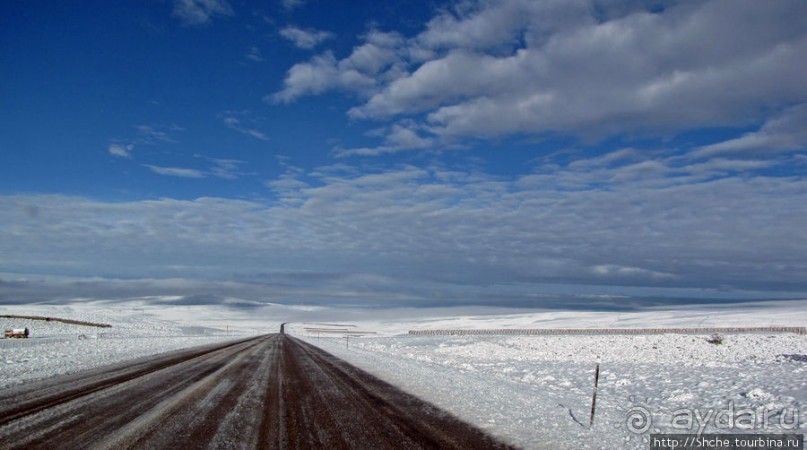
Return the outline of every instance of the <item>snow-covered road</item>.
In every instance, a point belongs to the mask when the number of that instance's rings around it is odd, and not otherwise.
[[[276,449],[297,448],[360,449],[377,448],[484,450],[509,448],[476,428],[316,348],[282,334],[275,334],[214,346],[207,346],[134,361],[41,381],[0,391],[0,449],[49,448],[189,448]]]

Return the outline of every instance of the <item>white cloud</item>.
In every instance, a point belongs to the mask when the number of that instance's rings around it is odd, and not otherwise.
[[[205,172],[199,170],[187,168],[168,167],[158,166],[147,164],[142,164],[156,174],[178,177],[189,178],[203,178],[206,176]]]
[[[510,83],[523,82],[522,76],[509,66],[517,63],[518,58],[504,61],[493,57],[459,51],[449,54],[445,58],[433,60],[423,64],[411,75],[399,78],[373,97],[364,105],[351,109],[349,113],[353,118],[382,118],[407,113],[415,113],[432,109],[447,101],[462,99],[472,95],[494,95],[493,90],[508,90],[513,88]],[[513,78],[505,82],[501,77],[509,73],[513,74]],[[496,86],[496,81],[508,86]]]
[[[390,132],[386,135],[386,140],[389,144],[399,148],[409,149],[416,148],[424,148],[429,146],[432,144],[432,140],[427,138],[421,137],[414,129],[398,124],[392,126]]]
[[[142,124],[134,127],[137,131],[138,136],[135,141],[138,143],[150,145],[156,145],[162,143],[178,143],[179,141],[175,136],[177,132],[185,131],[182,127],[174,124],[169,126],[161,125]]]
[[[261,53],[260,49],[258,47],[252,46],[254,47],[250,47],[250,48],[245,56],[245,58],[251,61],[256,62],[263,62],[264,60]]]
[[[778,164],[778,161],[766,160],[745,160],[718,158],[714,158],[703,163],[693,164],[685,167],[686,170],[694,174],[706,172],[709,173],[719,173],[723,174],[731,172],[743,172],[769,168]]]
[[[337,157],[360,156],[375,156],[388,153],[395,153],[406,150],[421,149],[426,149],[432,147],[436,141],[433,138],[421,136],[413,123],[399,123],[391,126],[376,130],[371,134],[384,136],[384,144],[376,147],[356,148],[336,148],[333,153]]]
[[[240,160],[230,159],[206,158],[213,164],[209,173],[216,177],[229,180],[234,180],[239,178],[243,175],[240,171],[240,166],[246,162]]]
[[[213,17],[220,16],[229,16],[233,15],[233,10],[229,3],[225,0],[174,0],[173,15],[179,19],[184,25],[193,26],[203,25],[209,22]]]
[[[628,267],[610,264],[596,265],[592,268],[592,272],[598,276],[613,278],[624,280],[648,278],[648,279],[659,280],[676,278],[675,275],[634,267]]]
[[[316,273],[334,270],[406,280],[389,287],[391,293],[401,294],[436,281],[458,286],[489,286],[531,283],[610,284],[688,288],[731,286],[740,289],[807,289],[807,264],[802,249],[807,246],[807,203],[803,202],[807,182],[799,177],[767,177],[752,162],[714,161],[712,167],[685,164],[673,157],[637,161],[630,157],[583,169],[560,163],[539,165],[533,173],[506,179],[482,173],[450,172],[442,168],[409,166],[370,171],[344,165],[308,172],[290,169],[286,174],[267,182],[277,199],[262,201],[203,198],[187,201],[168,199],[113,203],[60,196],[0,196],[0,232],[16,239],[0,240],[6,270],[25,271],[61,270],[75,276],[74,265],[86,268],[86,273],[116,273],[141,277],[164,273],[165,267],[196,267],[185,275],[286,271]],[[207,172],[151,166],[158,173],[176,176],[210,176]],[[27,213],[35,204],[38,215]]]
[[[779,115],[767,121],[758,131],[745,134],[741,137],[701,147],[692,156],[709,156],[730,153],[750,153],[754,152],[769,153],[807,150],[807,103],[790,108]]]
[[[610,165],[614,163],[635,160],[642,158],[641,153],[639,150],[632,148],[623,148],[597,157],[575,160],[568,166],[573,169],[578,169],[595,168]]]
[[[424,32],[408,39],[398,36],[382,44],[377,37],[390,35],[369,33],[362,44],[343,60],[328,52],[291,68],[275,100],[284,102],[334,89],[358,94],[359,101],[348,113],[357,119],[394,120],[409,116],[443,138],[488,137],[523,133],[538,134],[553,132],[598,136],[629,132],[660,133],[713,126],[745,126],[764,117],[766,111],[807,100],[807,4],[797,0],[775,2],[720,0],[675,3],[658,10],[646,9],[645,2],[615,2],[502,0],[460,3],[456,10],[441,12],[428,23]],[[370,64],[359,63],[365,53]],[[350,72],[352,82],[343,80]]]
[[[108,148],[108,153],[114,156],[130,159],[132,158],[131,153],[134,148],[134,144],[110,144]]]
[[[334,37],[334,34],[330,32],[312,29],[303,29],[292,26],[288,26],[280,30],[281,36],[287,39],[300,49],[311,49],[325,41]]]
[[[354,48],[350,56],[338,61],[332,52],[328,51],[313,57],[307,62],[295,64],[288,72],[284,81],[284,89],[270,96],[266,96],[266,100],[283,103],[291,102],[302,96],[322,93],[328,90],[337,89],[358,94],[363,97],[375,92],[380,83],[388,82],[391,77],[397,77],[402,70],[398,53],[404,41],[402,37],[396,33],[385,33],[373,30],[366,35],[364,44]]]
[[[265,100],[281,103],[291,102],[304,95],[321,93],[331,89],[339,88],[349,91],[362,91],[372,88],[377,83],[372,77],[361,73],[352,68],[340,67],[332,53],[326,52],[313,58],[309,62],[296,64],[290,69],[284,82],[285,86],[283,90],[265,98]]]
[[[241,160],[232,159],[214,158],[201,155],[194,155],[198,158],[203,159],[210,164],[207,170],[178,167],[169,167],[146,164],[141,164],[155,173],[162,175],[186,178],[203,178],[214,177],[227,180],[235,180],[249,174],[243,173],[240,168],[245,162]]]
[[[253,123],[258,120],[252,117],[250,111],[226,111],[220,115],[225,126],[242,134],[264,141],[268,141],[269,137],[265,133],[247,125],[244,125],[244,122]]]
[[[306,1],[307,0],[281,0],[281,3],[284,8],[288,11],[298,8],[304,5]]]
[[[136,145],[144,145],[155,146],[163,144],[175,144],[179,142],[175,134],[186,130],[177,124],[165,125],[141,124],[133,127],[136,131],[134,138],[119,139],[115,139],[120,142],[110,144],[107,149],[109,154],[121,158],[132,159],[132,153]]]

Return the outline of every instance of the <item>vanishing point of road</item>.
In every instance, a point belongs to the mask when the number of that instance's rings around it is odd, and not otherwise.
[[[245,340],[185,350],[36,382],[0,391],[0,449],[178,448],[251,449],[411,449],[432,448],[481,449],[509,447],[449,414],[372,376],[317,348],[285,334],[274,334]]]

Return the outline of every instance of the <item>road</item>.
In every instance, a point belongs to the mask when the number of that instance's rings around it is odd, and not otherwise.
[[[372,376],[317,348],[284,334],[275,334],[246,340],[191,349],[20,386],[0,392],[0,449],[37,449],[139,448],[296,449],[323,448],[331,449],[442,448],[482,449],[508,447],[447,413]]]

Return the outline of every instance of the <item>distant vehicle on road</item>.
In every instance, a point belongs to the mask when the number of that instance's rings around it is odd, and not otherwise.
[[[4,338],[29,338],[29,330],[27,327],[20,329],[5,329]]]

